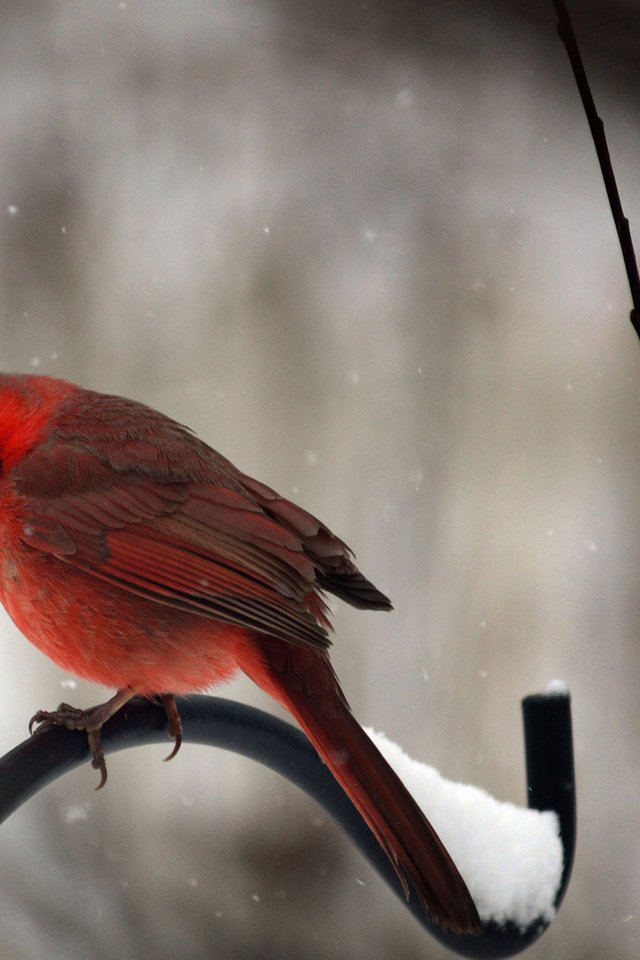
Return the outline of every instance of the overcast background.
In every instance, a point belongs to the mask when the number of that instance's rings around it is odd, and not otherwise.
[[[357,716],[451,777],[479,784],[503,799],[525,803],[519,700],[558,676],[573,694],[579,797],[579,845],[571,889],[558,919],[529,957],[637,959],[640,930],[638,633],[640,345],[628,321],[629,301],[621,259],[584,116],[548,4],[326,0],[59,0],[7,1],[0,30],[0,368],[52,374],[147,402],[182,420],[243,468],[320,516],[356,550],[362,570],[394,600],[391,616],[337,608],[334,663]],[[111,756],[109,787],[94,795],[96,776],[88,765],[42,793],[1,827],[0,958],[36,960],[304,957],[332,960],[444,957],[328,819],[309,799],[272,774],[222,752],[186,745],[170,765],[161,746]],[[626,212],[640,242],[640,16],[636,3],[576,2],[572,7],[598,106],[604,116]],[[71,682],[1,616],[0,754],[24,738],[29,716],[64,699],[86,706],[106,698],[104,689]],[[237,680],[223,693],[275,710],[249,683]]]

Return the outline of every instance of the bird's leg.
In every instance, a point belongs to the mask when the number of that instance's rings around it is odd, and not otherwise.
[[[174,694],[161,694],[161,698],[167,717],[169,725],[169,736],[174,739],[175,743],[171,753],[164,759],[167,761],[175,757],[180,748],[182,741],[183,729],[181,719],[178,711]]]
[[[36,724],[39,730],[48,729],[54,726],[62,726],[70,730],[81,730],[86,732],[89,749],[92,755],[92,766],[100,772],[100,782],[95,789],[101,789],[107,781],[106,761],[101,743],[101,730],[104,723],[135,695],[135,690],[128,687],[117,691],[115,695],[105,703],[84,710],[63,703],[54,711],[39,710],[31,719],[28,727],[31,734]]]

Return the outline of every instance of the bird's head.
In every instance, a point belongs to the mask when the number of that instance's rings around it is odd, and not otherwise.
[[[64,381],[42,376],[0,373],[0,464],[3,475],[43,438],[54,414],[62,399],[76,388]]]

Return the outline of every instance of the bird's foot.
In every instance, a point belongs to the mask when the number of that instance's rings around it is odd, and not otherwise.
[[[127,688],[118,691],[108,702],[86,709],[76,708],[63,702],[55,711],[38,710],[31,719],[29,725],[29,732],[33,734],[35,726],[39,732],[57,726],[72,730],[86,731],[88,745],[92,756],[92,767],[100,772],[100,781],[95,790],[101,789],[107,781],[107,772],[106,761],[101,742],[101,729],[107,720],[135,695],[135,691]],[[171,730],[171,717],[169,717]]]
[[[174,745],[172,750],[165,760],[168,761],[175,757],[181,746],[183,737],[183,729],[181,719],[177,708],[175,694],[161,694],[161,700],[167,716],[169,727],[168,731],[169,735],[174,741]]]

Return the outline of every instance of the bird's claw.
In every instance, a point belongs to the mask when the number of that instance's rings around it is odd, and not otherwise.
[[[29,723],[29,733],[34,734],[34,726],[37,732],[50,729],[55,726],[63,727],[69,730],[86,732],[88,745],[92,757],[91,766],[100,772],[100,781],[95,790],[101,789],[107,781],[106,759],[101,744],[101,729],[106,719],[104,705],[85,710],[63,703],[54,711],[38,710]]]
[[[178,752],[181,746],[183,737],[183,729],[181,719],[178,711],[174,694],[162,694],[161,699],[167,716],[169,727],[168,732],[170,737],[174,739],[174,745],[172,750],[168,756],[164,758],[165,762],[174,758]]]
[[[82,731],[86,733],[88,746],[92,757],[91,766],[100,772],[100,781],[95,790],[101,789],[107,781],[107,772],[106,761],[101,742],[101,730],[106,721],[126,703],[135,694],[131,688],[124,688],[117,692],[115,696],[105,703],[83,710],[62,702],[55,711],[37,711],[29,722],[29,730],[31,734],[58,726],[75,731]],[[160,699],[167,715],[169,736],[175,740],[171,753],[164,759],[169,760],[175,757],[181,746],[183,737],[183,729],[174,694],[161,694]]]
[[[90,751],[92,755],[91,766],[100,772],[100,782],[95,788],[96,791],[102,789],[107,781],[107,772],[106,761],[101,743],[101,727],[94,731],[87,731],[87,738]]]
[[[54,726],[58,725],[67,727],[69,729],[82,729],[73,725],[76,715],[83,712],[65,703],[59,705],[56,711],[50,711],[38,710],[29,721],[29,733],[33,734],[35,725],[41,730],[49,729]]]

